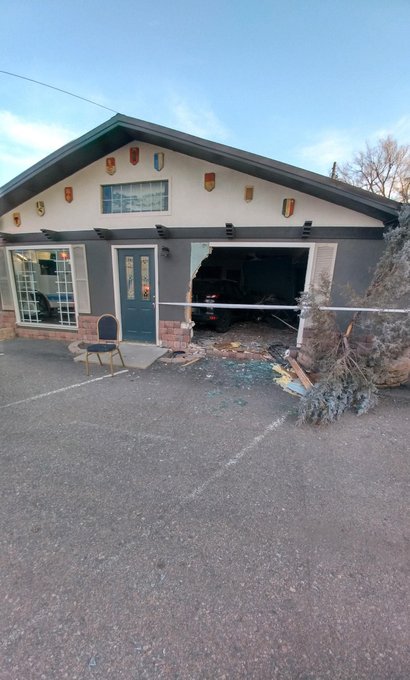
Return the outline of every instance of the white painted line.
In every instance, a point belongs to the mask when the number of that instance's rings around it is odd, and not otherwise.
[[[285,414],[269,424],[263,432],[255,437],[251,442],[244,447],[234,456],[225,463],[203,483],[195,488],[189,495],[184,498],[185,501],[189,501],[194,500],[203,493],[204,490],[213,482],[223,476],[224,473],[231,467],[235,466],[245,455],[251,451],[271,433],[279,428],[283,424],[286,419],[288,414]]]
[[[79,387],[92,383],[103,380],[103,379],[112,377],[110,374],[99,377],[79,383],[71,385],[55,390],[30,397],[14,402],[0,406],[0,409],[4,409],[9,407],[18,405],[60,393]],[[128,372],[128,369],[125,369],[114,373],[114,376],[124,373]]]

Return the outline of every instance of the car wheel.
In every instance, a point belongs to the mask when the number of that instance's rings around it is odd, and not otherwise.
[[[215,328],[216,332],[220,333],[224,333],[228,331],[230,327],[232,322],[232,318],[231,313],[227,311],[220,317],[216,323]]]

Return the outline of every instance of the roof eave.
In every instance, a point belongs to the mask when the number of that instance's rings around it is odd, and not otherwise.
[[[0,215],[4,214],[55,184],[104,156],[132,141],[144,142],[165,148],[235,170],[344,207],[385,222],[397,218],[400,207],[399,203],[357,188],[339,181],[264,157],[154,124],[117,114],[103,124],[59,149],[15,178],[0,189]]]

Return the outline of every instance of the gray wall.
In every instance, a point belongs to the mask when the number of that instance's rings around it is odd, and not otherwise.
[[[88,273],[91,308],[91,313],[96,316],[106,313],[115,314],[112,265],[111,249],[109,241],[86,241],[86,250]]]
[[[115,313],[111,248],[112,242],[101,240],[86,242],[86,248],[91,307],[91,313],[97,316],[104,313]],[[190,279],[190,258],[191,240],[170,239],[165,241],[157,242],[160,254],[162,244],[170,249],[170,254],[167,258],[159,255],[158,261],[159,269],[159,300],[164,301],[185,301]],[[160,307],[160,319],[165,320],[184,320],[184,309],[175,307]],[[116,241],[114,245],[126,245],[130,247],[137,247],[139,242]]]
[[[190,273],[191,241],[183,239],[168,239],[160,242],[159,249],[161,253],[161,245],[166,246],[170,251],[169,257],[163,257],[159,253],[159,300],[166,302],[185,302],[190,283]],[[184,320],[184,308],[160,306],[160,320]]]
[[[335,306],[353,306],[346,291],[346,286],[348,285],[359,295],[363,294],[370,283],[374,269],[384,249],[384,240],[378,240],[377,241],[369,240],[363,241],[359,240],[341,240],[338,244],[337,254],[334,273],[334,279],[332,289],[332,301]],[[341,327],[345,327],[350,321],[352,313],[338,313],[338,322]]]
[[[371,279],[371,274],[384,248],[384,242],[380,240],[339,240],[332,291],[333,301],[337,307],[349,303],[343,288],[348,284],[358,293],[363,293]],[[171,251],[168,257],[159,256],[159,297],[160,301],[185,302],[190,280],[191,239],[167,239],[156,242],[161,253],[161,246],[166,246]],[[111,250],[111,242],[100,240],[86,243],[92,315],[98,315],[106,312],[114,313],[114,301]],[[162,306],[160,310],[160,319],[165,320],[184,320],[184,308]],[[118,245],[138,246],[137,242],[117,241]],[[340,315],[342,321],[350,316]]]

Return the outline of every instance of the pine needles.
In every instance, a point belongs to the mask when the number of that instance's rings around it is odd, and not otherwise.
[[[335,313],[321,310],[319,306],[330,306],[330,282],[324,279],[319,289],[304,293],[298,302],[308,308],[308,338],[302,349],[321,379],[300,400],[299,423],[327,424],[338,420],[346,410],[352,410],[359,415],[366,413],[376,405],[378,388],[392,360],[398,359],[410,345],[410,314],[356,313],[345,331],[339,330]],[[354,299],[355,304],[362,307],[393,308],[410,304],[410,206],[405,206],[401,213],[398,226],[386,234],[386,248],[377,266],[371,283],[363,297]]]

